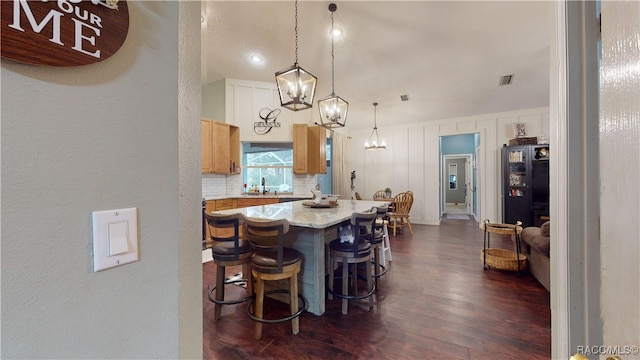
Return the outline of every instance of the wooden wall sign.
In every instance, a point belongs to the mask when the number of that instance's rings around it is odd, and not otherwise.
[[[128,33],[129,21],[128,7],[124,0],[42,0],[38,1],[16,0],[1,0],[1,57],[34,65],[67,66],[85,65],[99,62],[110,57],[122,46]]]

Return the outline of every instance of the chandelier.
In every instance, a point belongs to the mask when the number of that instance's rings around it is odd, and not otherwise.
[[[384,139],[380,140],[377,129],[376,118],[376,111],[378,103],[374,102],[373,104],[374,108],[374,125],[373,130],[369,138],[364,145],[366,150],[381,149],[386,149],[386,143]]]
[[[331,13],[331,35],[332,79],[332,93],[327,97],[318,101],[318,104],[320,115],[321,126],[328,128],[336,128],[345,126],[347,113],[349,104],[343,99],[335,94],[334,85],[334,13],[337,9],[337,6],[334,2],[329,5],[329,10]]]
[[[298,64],[298,4],[297,0],[295,2],[295,61],[294,65],[290,67],[275,73],[276,80],[281,106],[293,111],[304,110],[312,107],[317,82],[317,78],[302,68]]]

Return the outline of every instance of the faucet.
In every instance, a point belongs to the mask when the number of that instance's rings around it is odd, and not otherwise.
[[[262,191],[263,195],[266,194],[267,191],[265,185],[265,180],[264,176],[261,180]]]

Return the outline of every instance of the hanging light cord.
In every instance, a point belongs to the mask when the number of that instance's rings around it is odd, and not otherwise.
[[[295,35],[295,66],[299,65],[298,64],[298,4],[297,0],[295,2],[295,29],[294,27]]]
[[[334,87],[334,32],[333,34],[334,28],[334,11],[331,11],[331,24],[332,22],[331,29],[331,42],[332,46],[331,50],[332,64],[332,96],[336,95],[335,94]]]

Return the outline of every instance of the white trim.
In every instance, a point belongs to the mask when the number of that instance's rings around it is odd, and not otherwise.
[[[554,152],[554,161],[550,161],[550,217],[554,220],[550,230],[552,239],[558,240],[551,242],[550,260],[551,272],[550,286],[551,290],[550,294],[552,341],[551,358],[556,359],[566,358],[569,351],[569,316],[568,267],[566,259],[568,259],[567,226],[568,221],[567,210],[568,206],[566,197],[568,180],[567,151],[561,144],[566,145],[566,141],[559,141],[567,138],[567,59],[566,18],[567,14],[566,1],[558,1],[553,3],[553,12],[555,16],[554,38],[552,35],[550,74],[550,144]]]

